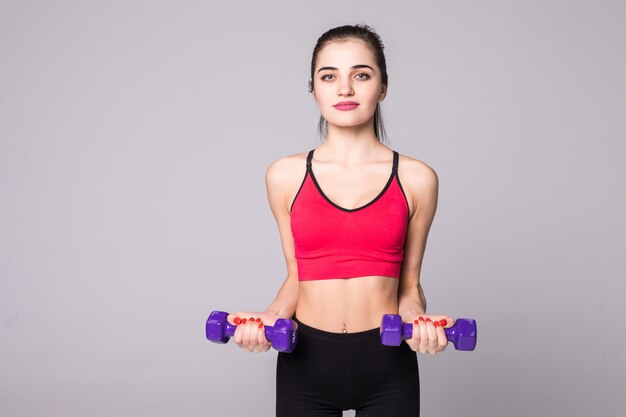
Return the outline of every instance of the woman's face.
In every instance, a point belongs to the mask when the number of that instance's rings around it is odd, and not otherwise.
[[[330,43],[320,50],[313,76],[314,80],[313,94],[322,115],[329,124],[345,127],[362,125],[368,123],[375,113],[377,103],[383,100],[386,94],[386,89],[382,84],[382,78],[373,53],[369,50],[364,42],[359,40],[351,40],[341,43]],[[347,101],[356,102],[356,106],[342,108],[336,104]]]

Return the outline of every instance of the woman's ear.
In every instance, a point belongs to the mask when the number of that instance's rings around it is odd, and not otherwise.
[[[387,91],[387,87],[386,85],[382,85],[381,93],[379,95],[378,102],[383,101],[386,96]]]

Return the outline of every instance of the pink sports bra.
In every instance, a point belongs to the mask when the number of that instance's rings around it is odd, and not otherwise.
[[[315,148],[308,153],[306,173],[298,191],[291,205],[291,213],[290,224],[293,237],[298,270],[299,281],[359,277],[372,275],[399,278],[404,251],[404,243],[408,222],[409,208],[408,201],[400,182],[397,171],[399,156],[397,152],[393,150],[393,164],[390,176],[384,188],[372,201],[358,208],[348,209],[339,206],[330,200],[321,189],[314,175],[311,162]]]

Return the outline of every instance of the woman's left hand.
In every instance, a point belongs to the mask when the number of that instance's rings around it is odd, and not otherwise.
[[[448,316],[438,315],[421,314],[419,315],[414,315],[402,316],[403,322],[409,323],[413,322],[413,330],[411,339],[404,339],[406,343],[410,346],[413,351],[418,351],[423,354],[428,353],[433,355],[446,349],[448,341],[444,329],[454,326],[454,319]]]

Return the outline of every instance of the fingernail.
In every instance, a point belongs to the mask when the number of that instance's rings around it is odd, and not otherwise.
[[[263,328],[263,323],[259,323],[259,327],[258,325],[259,329],[262,328]]]
[[[254,317],[250,317],[249,321],[252,322],[256,321],[255,320],[255,318]]]
[[[445,319],[441,319],[439,322],[442,327],[447,325],[447,321]]]
[[[239,325],[241,323],[241,319],[239,317],[235,317],[234,319],[234,323],[237,325]]]
[[[427,323],[428,322],[431,322],[431,319],[430,318],[426,318]]]
[[[421,316],[419,316],[419,320],[424,321],[424,318]]]
[[[419,321],[420,320],[416,319],[414,320],[414,324],[415,324],[419,325]]]
[[[439,322],[435,321],[434,324],[435,327],[439,327],[440,326]]]
[[[246,324],[247,320],[246,318],[243,318],[241,322],[242,324]]]
[[[261,319],[260,318],[256,318],[256,322],[261,322]]]

